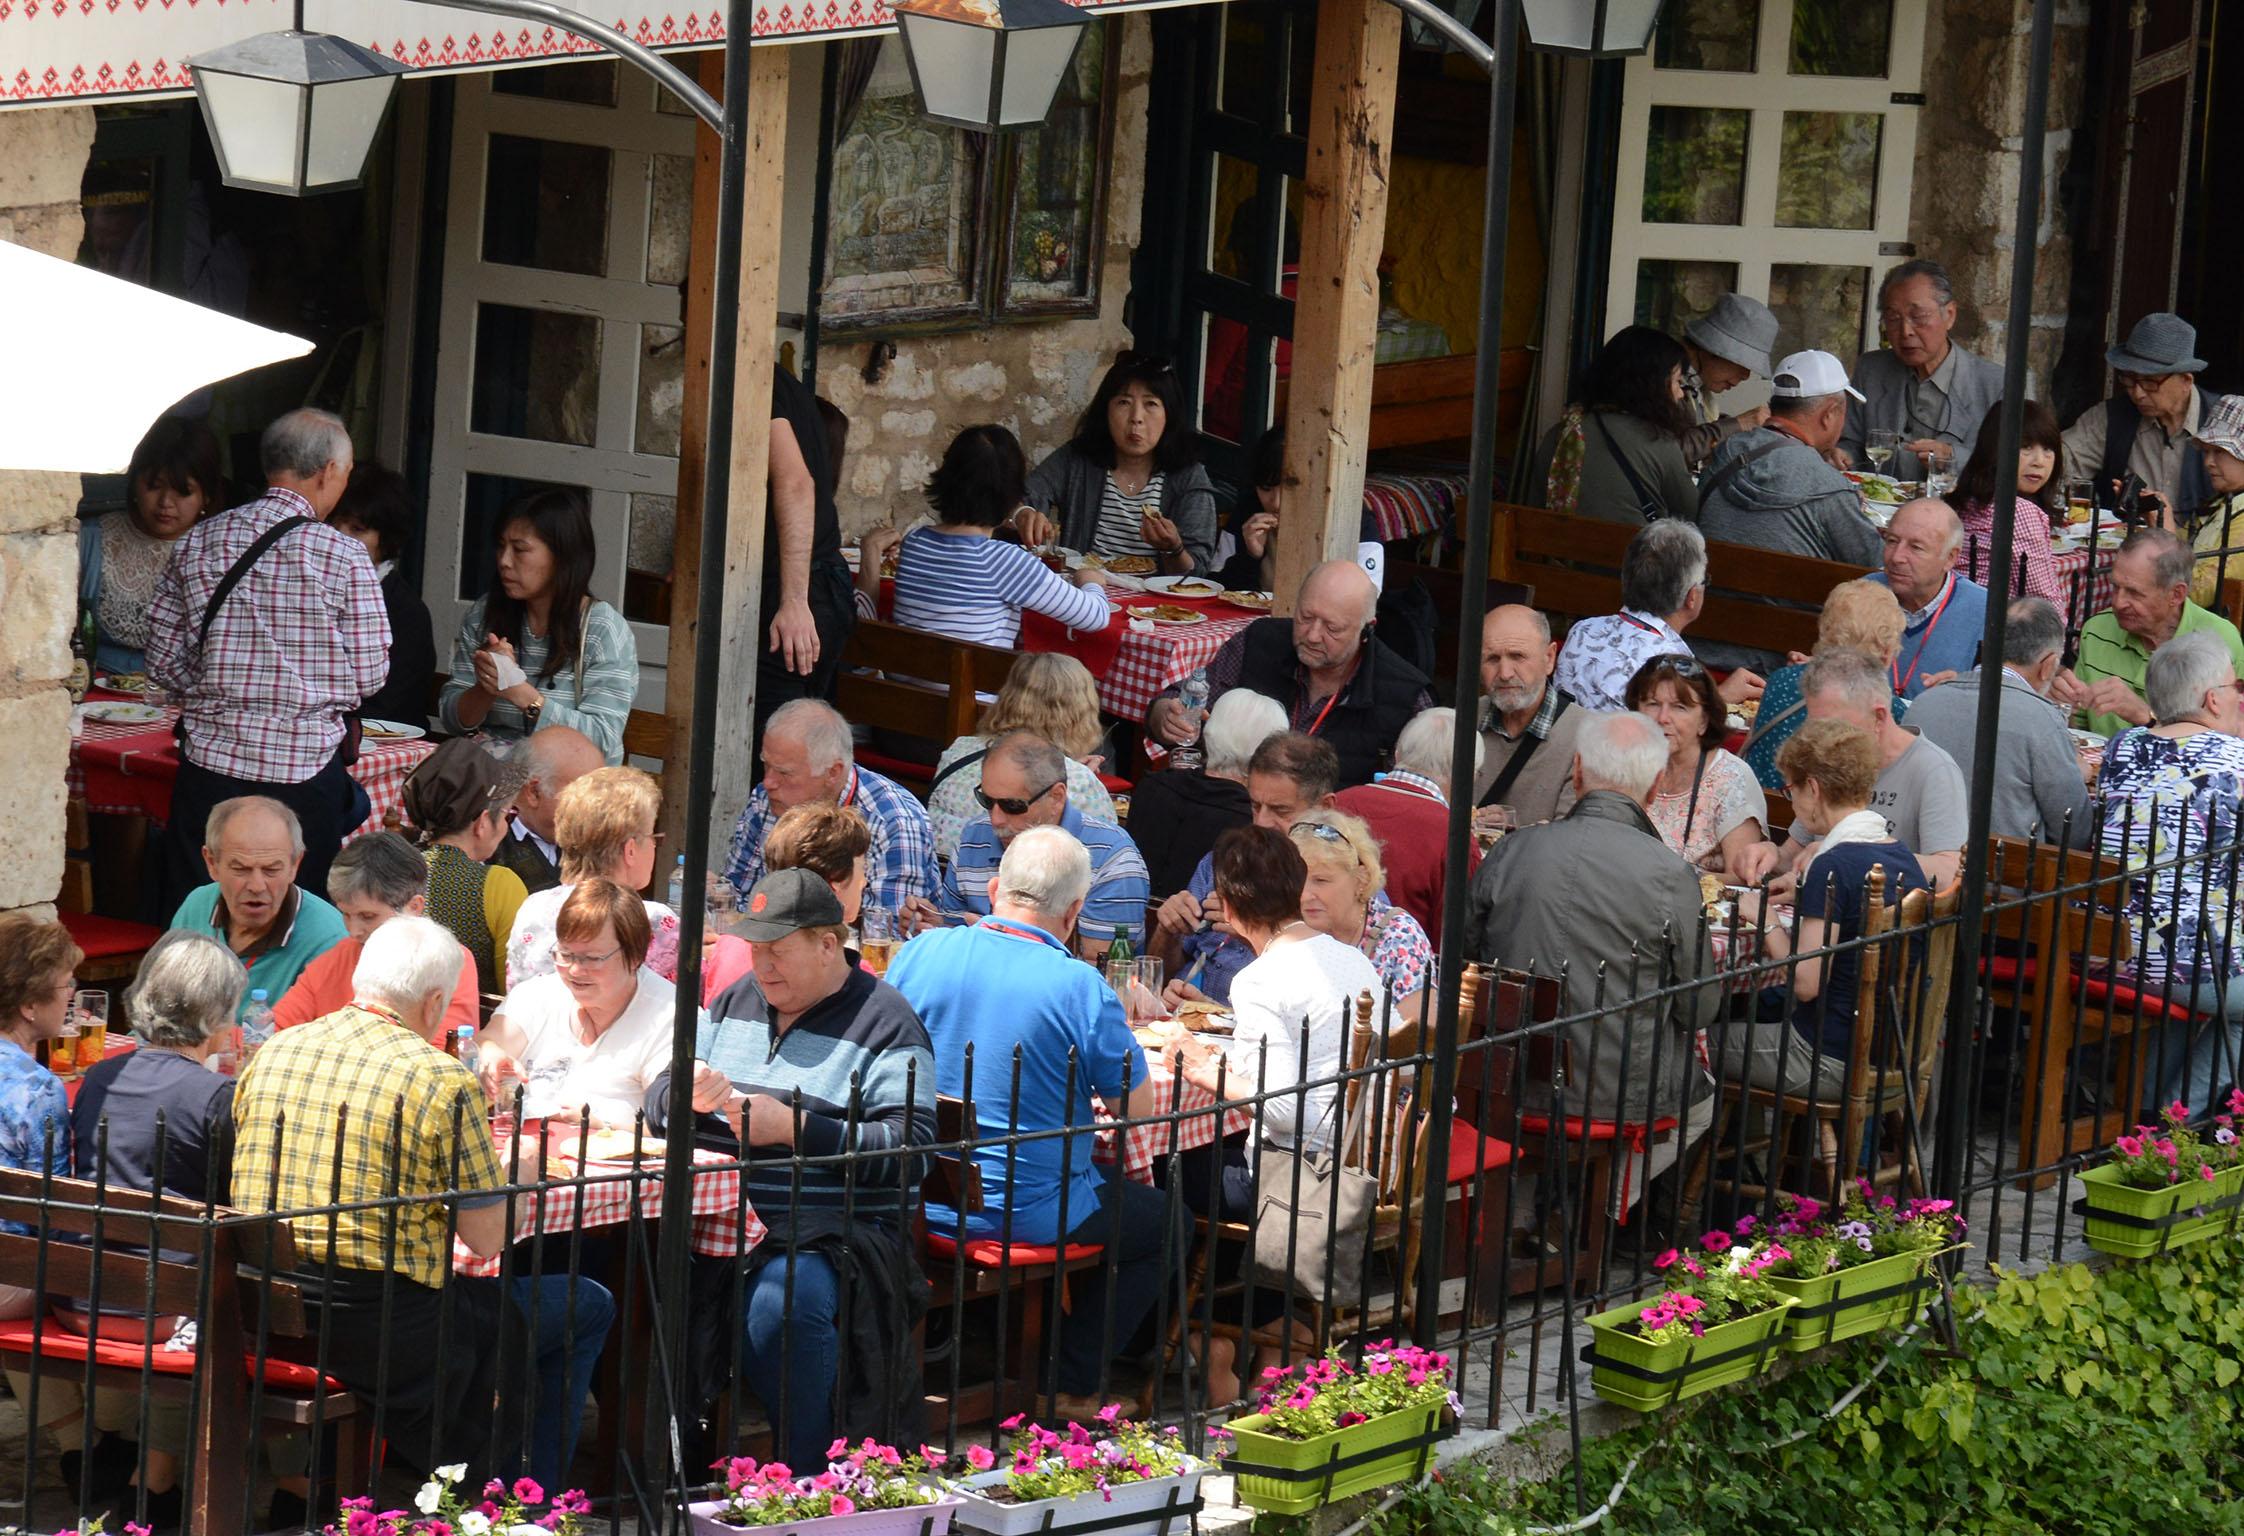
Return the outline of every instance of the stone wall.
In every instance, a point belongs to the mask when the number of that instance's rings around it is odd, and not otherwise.
[[[1925,108],[1919,118],[1910,234],[1919,254],[1943,261],[1955,280],[1959,315],[1957,337],[1973,350],[2000,361],[2005,353],[2030,48],[2030,6],[2026,0],[1941,0],[1929,7],[1925,45]],[[2088,0],[2058,0],[2044,162],[2029,366],[2037,397],[2044,393],[2064,340],[2073,248],[2058,191],[2083,105],[2083,61],[2090,37]]]
[[[905,526],[927,510],[921,491],[952,436],[967,426],[995,421],[1017,434],[1032,465],[1069,436],[1102,371],[1132,337],[1123,319],[1133,251],[1138,244],[1146,173],[1146,129],[1152,49],[1150,22],[1141,14],[1124,20],[1098,313],[1095,317],[1001,324],[958,333],[897,339],[892,356],[866,371],[880,343],[860,340],[826,342],[819,355],[818,390],[850,418],[851,431],[837,499],[843,529],[850,534],[889,520]]]
[[[35,907],[45,914],[60,885],[64,848],[64,785],[69,744],[69,637],[76,611],[77,564],[75,507],[81,492],[77,475],[0,470],[0,911]],[[74,256],[81,240],[80,181],[91,150],[95,119],[91,108],[52,108],[0,113],[0,238],[65,258]],[[36,359],[9,358],[8,367],[37,367]]]

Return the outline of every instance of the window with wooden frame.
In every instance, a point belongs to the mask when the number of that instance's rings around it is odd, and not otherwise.
[[[818,303],[820,327],[829,336],[903,334],[977,328],[988,323],[1093,314],[1098,308],[1119,40],[1111,22],[1090,24],[1043,127],[995,137],[937,125],[922,117],[899,44],[893,39],[870,41],[840,69],[831,119],[825,263]]]

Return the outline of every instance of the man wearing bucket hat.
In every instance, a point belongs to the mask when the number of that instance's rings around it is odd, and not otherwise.
[[[1839,447],[1853,467],[1867,464],[1865,446],[1871,432],[1882,429],[1898,432],[1900,446],[1887,472],[1906,480],[1924,475],[1926,455],[1944,446],[1952,450],[1951,469],[1968,462],[1985,412],[2003,396],[2004,372],[2001,365],[1955,346],[1950,337],[1958,315],[1950,276],[1937,261],[1919,259],[1903,262],[1886,273],[1878,292],[1878,322],[1887,346],[1861,355],[1854,376],[1858,404],[1850,407]]]
[[[853,962],[839,899],[824,876],[805,868],[767,872],[751,889],[735,932],[754,947],[754,970],[717,996],[697,1031],[695,1076],[674,1105],[667,1071],[647,1093],[648,1127],[659,1133],[675,1115],[694,1121],[698,1140],[743,1158],[742,1190],[769,1235],[742,1259],[742,1316],[730,1316],[731,1280],[714,1290],[728,1305],[711,1338],[695,1332],[704,1364],[729,1362],[737,1335],[745,1380],[774,1421],[780,1457],[793,1466],[819,1466],[834,1436],[895,1438],[897,1411],[918,1396],[918,1361],[909,1351],[910,1331],[926,1308],[927,1288],[906,1245],[909,1207],[923,1171],[907,1149],[933,1141],[937,1081],[927,1032],[904,997]],[[849,1372],[833,1410],[845,1331]]]
[[[2216,397],[2202,417],[2196,433],[2196,444],[2210,494],[2194,543],[2198,558],[2193,569],[2190,598],[2201,606],[2215,607],[2221,581],[2244,576],[2244,512],[2244,448],[2244,396]]]
[[[2196,353],[2196,329],[2176,314],[2156,311],[2137,320],[2124,343],[2107,349],[2107,362],[2115,374],[2113,397],[2084,411],[2064,433],[2063,448],[2067,465],[2093,466],[2100,493],[2107,494],[2129,473],[2136,476],[2174,511],[2193,516],[2214,498],[2204,463],[2190,445],[2217,398],[2197,385],[2196,376],[2206,365]]]
[[[1717,411],[1715,398],[1755,377],[1766,377],[1772,370],[1770,351],[1778,336],[1778,320],[1764,304],[1743,295],[1723,294],[1708,313],[1687,323],[1682,341],[1689,360],[1684,376],[1685,402],[1697,424],[1682,442],[1685,459],[1694,469],[1706,463],[1720,443],[1739,432],[1760,427],[1769,416],[1766,406],[1731,415]]]

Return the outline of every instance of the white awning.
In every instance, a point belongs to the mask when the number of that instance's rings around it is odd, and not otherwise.
[[[53,4],[35,0],[0,0],[0,107],[184,95],[191,90],[186,61],[197,53],[241,38],[294,25],[295,0],[235,0],[222,4]],[[600,52],[552,28],[411,0],[305,0],[305,25],[390,54],[416,72],[488,69]],[[683,50],[716,46],[724,41],[726,7],[721,0],[666,4],[659,0],[562,0],[574,9],[621,29],[651,48]],[[759,40],[808,40],[893,29],[895,22],[884,0],[756,0],[755,37]],[[1117,12],[1180,3],[1175,0],[1072,0],[1086,9]]]
[[[7,335],[12,366],[0,369],[0,469],[99,472],[124,471],[141,436],[161,413],[207,383],[312,352],[314,344],[21,246],[0,241],[0,334]]]

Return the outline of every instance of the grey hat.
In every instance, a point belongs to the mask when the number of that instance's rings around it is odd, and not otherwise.
[[[1771,310],[1761,302],[1735,293],[1725,293],[1718,299],[1710,312],[1685,325],[1685,338],[1703,350],[1763,377],[1772,372],[1771,349],[1778,339],[1779,322]]]
[[[2156,375],[2199,372],[2207,365],[2195,355],[2196,329],[2173,313],[2155,312],[2142,317],[2131,330],[2124,344],[2107,349],[2107,363],[2117,371]]]

